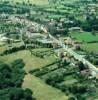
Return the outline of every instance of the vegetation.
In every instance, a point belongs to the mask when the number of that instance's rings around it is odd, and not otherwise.
[[[37,1],[33,0],[20,0],[22,1],[18,0],[14,0],[13,3],[18,3],[16,2],[21,3],[29,4],[27,3],[32,4],[40,5],[44,5],[48,4],[48,0],[35,0]],[[11,2],[11,0],[8,1]]]
[[[36,97],[36,99],[41,100],[46,100],[47,97],[47,100],[51,100],[49,99],[53,100],[54,98],[54,97],[58,100],[60,100],[58,99],[64,100],[68,98],[67,96],[57,89],[51,87],[47,85],[42,81],[36,77],[32,76],[34,75],[27,74],[24,78],[24,82],[23,82],[22,86],[24,89],[28,88],[34,92],[34,97]],[[10,63],[14,60],[18,58],[22,58],[25,63],[25,64],[24,68],[27,73],[31,70],[33,69],[40,68],[47,65],[48,64],[50,64],[56,60],[57,59],[53,56],[47,57],[44,59],[31,55],[33,56],[31,56],[30,52],[26,50],[21,50],[23,51],[19,51],[9,55],[7,55],[0,57],[1,62],[5,61],[5,62],[9,64]],[[40,49],[35,49],[32,51],[49,51],[49,48],[42,48]],[[43,90],[43,92],[40,91]]]
[[[82,45],[81,44],[81,49],[82,49],[88,52],[92,52],[97,53],[98,49],[98,43],[86,43]]]
[[[1,0],[0,3],[0,81],[0,96],[0,100],[55,100],[94,100],[98,98],[97,94],[98,94],[98,79],[97,71],[92,73],[92,70],[95,71],[98,64],[98,34],[98,9],[97,4],[98,4],[97,0],[38,0]]]
[[[32,98],[32,91],[28,89],[23,90],[21,87],[22,85],[23,79],[25,75],[26,74],[24,70],[23,71],[24,64],[22,59],[18,59],[14,61],[10,64],[12,65],[8,65],[3,63],[0,64],[0,75],[1,73],[0,78],[0,80],[3,80],[1,81],[0,82],[0,99],[7,100],[20,100],[22,99],[29,100],[27,99],[31,100],[35,100],[35,98]]]
[[[90,43],[94,42],[92,43],[97,42],[98,42],[98,35],[97,34],[95,35],[91,34],[93,33],[83,32],[78,32],[80,33],[76,32],[74,33],[73,33],[70,35],[74,38],[75,38],[80,41],[87,42],[92,42]]]

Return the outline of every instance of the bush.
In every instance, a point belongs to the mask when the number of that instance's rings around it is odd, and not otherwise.
[[[38,68],[36,69],[34,69],[28,72],[32,74],[37,72],[41,70]]]
[[[25,48],[25,46],[23,45],[19,47],[14,47],[8,50],[6,50],[1,54],[2,56],[5,55],[13,53],[18,51],[26,49]]]

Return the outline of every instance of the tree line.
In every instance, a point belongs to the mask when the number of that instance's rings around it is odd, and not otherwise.
[[[0,100],[37,100],[33,97],[32,96],[33,92],[29,89],[22,89],[22,87],[23,79],[26,73],[23,68],[24,68],[24,64],[25,65],[22,59],[17,59],[14,61],[9,65],[4,63],[0,63]]]

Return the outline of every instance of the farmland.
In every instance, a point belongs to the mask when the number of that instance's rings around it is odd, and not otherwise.
[[[41,58],[34,56],[33,55],[31,56],[30,51],[24,50],[24,51],[20,51],[6,56],[0,57],[0,59],[1,61],[5,61],[6,63],[9,63],[14,60],[18,58],[22,58],[24,60],[24,62],[27,62],[25,68],[27,72],[30,71],[31,69],[34,69],[34,68],[39,68],[39,67],[42,67],[48,64],[50,64],[51,62],[54,62],[56,59],[54,55],[47,57],[47,59],[44,61],[44,59],[41,59]],[[44,51],[45,49],[43,49]],[[32,65],[32,64],[34,64]],[[31,67],[32,66],[32,67]]]
[[[29,3],[39,5],[44,5],[48,4],[48,0],[29,0]],[[20,3],[24,3],[22,2],[28,3],[28,0],[13,0],[13,3],[19,2]],[[11,3],[11,0],[7,0],[5,1],[10,1]]]
[[[18,0],[13,0],[13,3],[19,2],[20,3],[24,3],[22,2],[29,3],[39,5],[48,5],[49,3],[49,1],[47,0],[20,0],[22,1]],[[69,1],[65,0],[61,3],[72,3],[76,1],[79,1],[77,0],[71,0]],[[11,3],[11,0],[7,0],[5,1],[10,1]],[[4,1],[5,0],[3,0],[3,1]],[[50,1],[51,3],[51,0]]]
[[[71,35],[71,36],[79,41],[86,42],[98,42],[98,35],[97,34],[95,35],[91,34],[93,33],[87,32],[75,32],[74,34],[74,31]]]
[[[43,81],[38,78],[36,78],[36,77],[29,74],[25,77],[23,85],[23,88],[30,88],[33,92],[34,90],[34,95],[37,99],[38,100],[47,100],[45,99],[50,100],[67,100],[68,98],[66,95],[57,89],[53,88],[50,86],[46,85]]]
[[[97,70],[98,62],[98,12],[98,8],[96,0],[64,0],[5,0],[0,0],[0,81],[0,96],[0,100],[59,100],[96,100],[98,97],[98,68]]]
[[[36,77],[33,76],[29,74],[26,76],[25,75],[23,86],[23,88],[30,88],[33,92],[34,90],[34,97],[35,95],[37,99],[40,100],[46,100],[46,98],[48,98],[47,100],[54,100],[54,96],[56,100],[63,100],[67,99],[67,96],[57,89],[51,87],[42,82],[41,80]],[[46,58],[48,59],[44,59],[37,57],[33,56],[33,55],[31,56],[30,52],[26,50],[22,50],[24,51],[20,51],[6,56],[0,57],[0,62],[6,61],[4,62],[8,64],[9,64],[16,59],[20,58],[24,60],[22,61],[26,62],[25,65],[25,67],[24,68],[27,73],[31,70],[33,69],[40,68],[55,61],[55,59],[56,61],[55,56],[51,56]],[[50,50],[47,48],[43,48],[41,49],[37,49],[33,50],[34,52],[42,50],[40,51],[43,51]]]
[[[86,51],[89,52],[93,52],[97,53],[98,51],[98,43],[85,43],[81,45],[81,48]]]

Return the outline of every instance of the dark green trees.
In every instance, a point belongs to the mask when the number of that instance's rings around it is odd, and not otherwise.
[[[34,100],[36,99],[32,97],[32,91],[28,89],[25,89],[25,90],[21,88],[21,87],[23,80],[24,77],[26,73],[25,72],[23,69],[24,65],[25,65],[22,59],[18,59],[14,61],[9,65],[5,64],[4,63],[0,64],[0,100]]]

